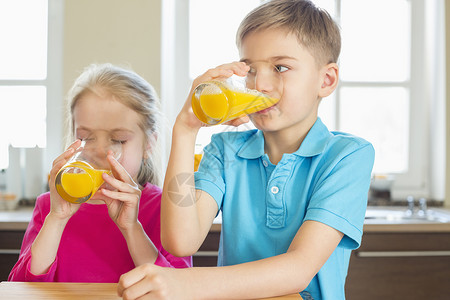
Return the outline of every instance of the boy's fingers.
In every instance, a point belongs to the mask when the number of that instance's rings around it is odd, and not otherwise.
[[[118,292],[119,296],[122,296],[124,291],[137,283],[145,278],[151,271],[151,266],[147,265],[143,265],[139,266],[132,270],[120,276],[120,278],[118,284]]]
[[[238,118],[224,123],[224,125],[234,126],[236,127],[249,122],[250,120],[250,118],[246,115],[243,116]]]
[[[221,69],[232,70],[234,74],[242,76],[246,75],[250,67],[245,63],[243,62],[231,62],[233,63],[224,64],[217,67],[217,69]]]
[[[239,76],[245,76],[249,70],[249,66],[242,62],[232,62],[234,63],[224,64],[217,67],[209,70],[202,75],[197,78],[195,82],[203,82],[208,80],[217,79],[225,79],[235,74]]]

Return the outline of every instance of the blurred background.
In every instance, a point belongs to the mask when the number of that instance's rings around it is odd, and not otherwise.
[[[248,12],[259,4],[260,0],[176,0],[0,0],[0,190],[3,195],[14,195],[19,199],[33,199],[47,189],[47,177],[53,160],[64,150],[65,117],[65,96],[73,81],[88,64],[108,62],[132,69],[149,81],[160,95],[167,133],[161,138],[163,151],[161,166],[164,170],[170,145],[169,132],[175,118],[188,93],[192,80],[209,68],[239,59],[235,43],[235,33],[240,21]],[[445,105],[450,95],[450,88],[450,51],[450,26],[450,4],[443,0],[322,0],[313,2],[329,11],[341,26],[343,43],[340,61],[340,84],[335,93],[321,102],[320,116],[329,129],[344,131],[363,137],[373,143],[376,150],[376,160],[373,172],[371,200],[404,201],[408,195],[426,198],[440,205],[450,206],[450,181],[448,140],[446,133],[450,128],[450,108]],[[211,133],[230,129],[224,125],[202,130],[197,142],[198,153],[209,140]],[[250,124],[238,130],[251,128]]]

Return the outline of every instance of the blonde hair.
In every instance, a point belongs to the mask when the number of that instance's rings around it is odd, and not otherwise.
[[[319,65],[331,63],[337,63],[339,57],[341,45],[341,39],[339,27],[325,10],[317,7],[309,0],[273,0],[265,3],[256,8],[245,17],[239,26],[236,37],[236,43],[239,49],[243,40],[249,33],[264,29],[279,28],[286,29],[287,33],[291,33],[295,34],[300,44],[306,48],[315,59]]]
[[[100,89],[113,95],[117,101],[130,108],[141,116],[141,122],[138,124],[145,134],[146,138],[146,143],[150,142],[152,146],[149,153],[143,158],[137,178],[139,185],[143,185],[148,182],[159,186],[161,173],[157,165],[159,154],[159,147],[156,146],[156,138],[160,133],[161,112],[159,100],[157,94],[152,86],[144,79],[131,70],[127,70],[110,64],[92,64],[85,69],[82,73],[75,81],[68,94],[67,108],[68,120],[69,121],[68,128],[67,143],[73,142],[75,136],[73,111],[77,102],[85,93],[90,92],[95,93]]]

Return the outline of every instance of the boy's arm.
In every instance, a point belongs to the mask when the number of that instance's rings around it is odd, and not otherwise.
[[[195,116],[191,107],[191,98],[193,91],[197,85],[205,81],[228,78],[234,74],[244,77],[250,68],[243,62],[228,63],[208,71],[194,80],[189,96],[177,118],[172,133],[172,146],[164,182],[161,204],[161,241],[164,248],[174,255],[179,256],[188,256],[194,254],[201,245],[209,230],[218,210],[217,203],[207,192],[196,191],[194,177],[194,156],[195,142],[198,131],[203,125]],[[229,125],[239,125],[240,120],[236,120]]]
[[[164,248],[171,253],[177,256],[189,256],[196,252],[201,245],[210,228],[218,209],[216,202],[209,194],[195,190],[194,171],[194,155],[195,141],[198,130],[187,128],[177,119],[172,134],[172,145],[163,188],[161,208],[161,240]]]
[[[244,299],[268,297],[295,293],[304,290],[335,249],[343,237],[343,233],[322,223],[314,221],[306,221],[298,231],[286,253],[257,261],[231,266],[207,268],[192,268],[179,270],[159,268],[151,265],[143,265],[121,276],[117,292],[128,299],[135,299],[147,293],[165,294],[174,299],[184,298],[189,299]]]

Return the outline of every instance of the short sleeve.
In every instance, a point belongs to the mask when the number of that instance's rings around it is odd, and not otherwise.
[[[321,222],[342,232],[345,235],[341,242],[342,247],[350,249],[357,249],[360,245],[362,236],[365,213],[367,206],[367,202],[368,192],[374,159],[374,150],[371,144],[353,142],[348,144],[342,149],[340,148],[328,153],[328,157],[334,157],[329,165],[326,166],[326,171],[319,178],[315,184],[310,202],[306,213],[305,220],[312,220]]]
[[[219,208],[222,206],[223,197],[225,193],[224,170],[224,164],[223,141],[218,135],[213,135],[210,143],[204,149],[204,153],[197,172],[195,172],[195,185],[196,189],[204,191],[213,197]]]

